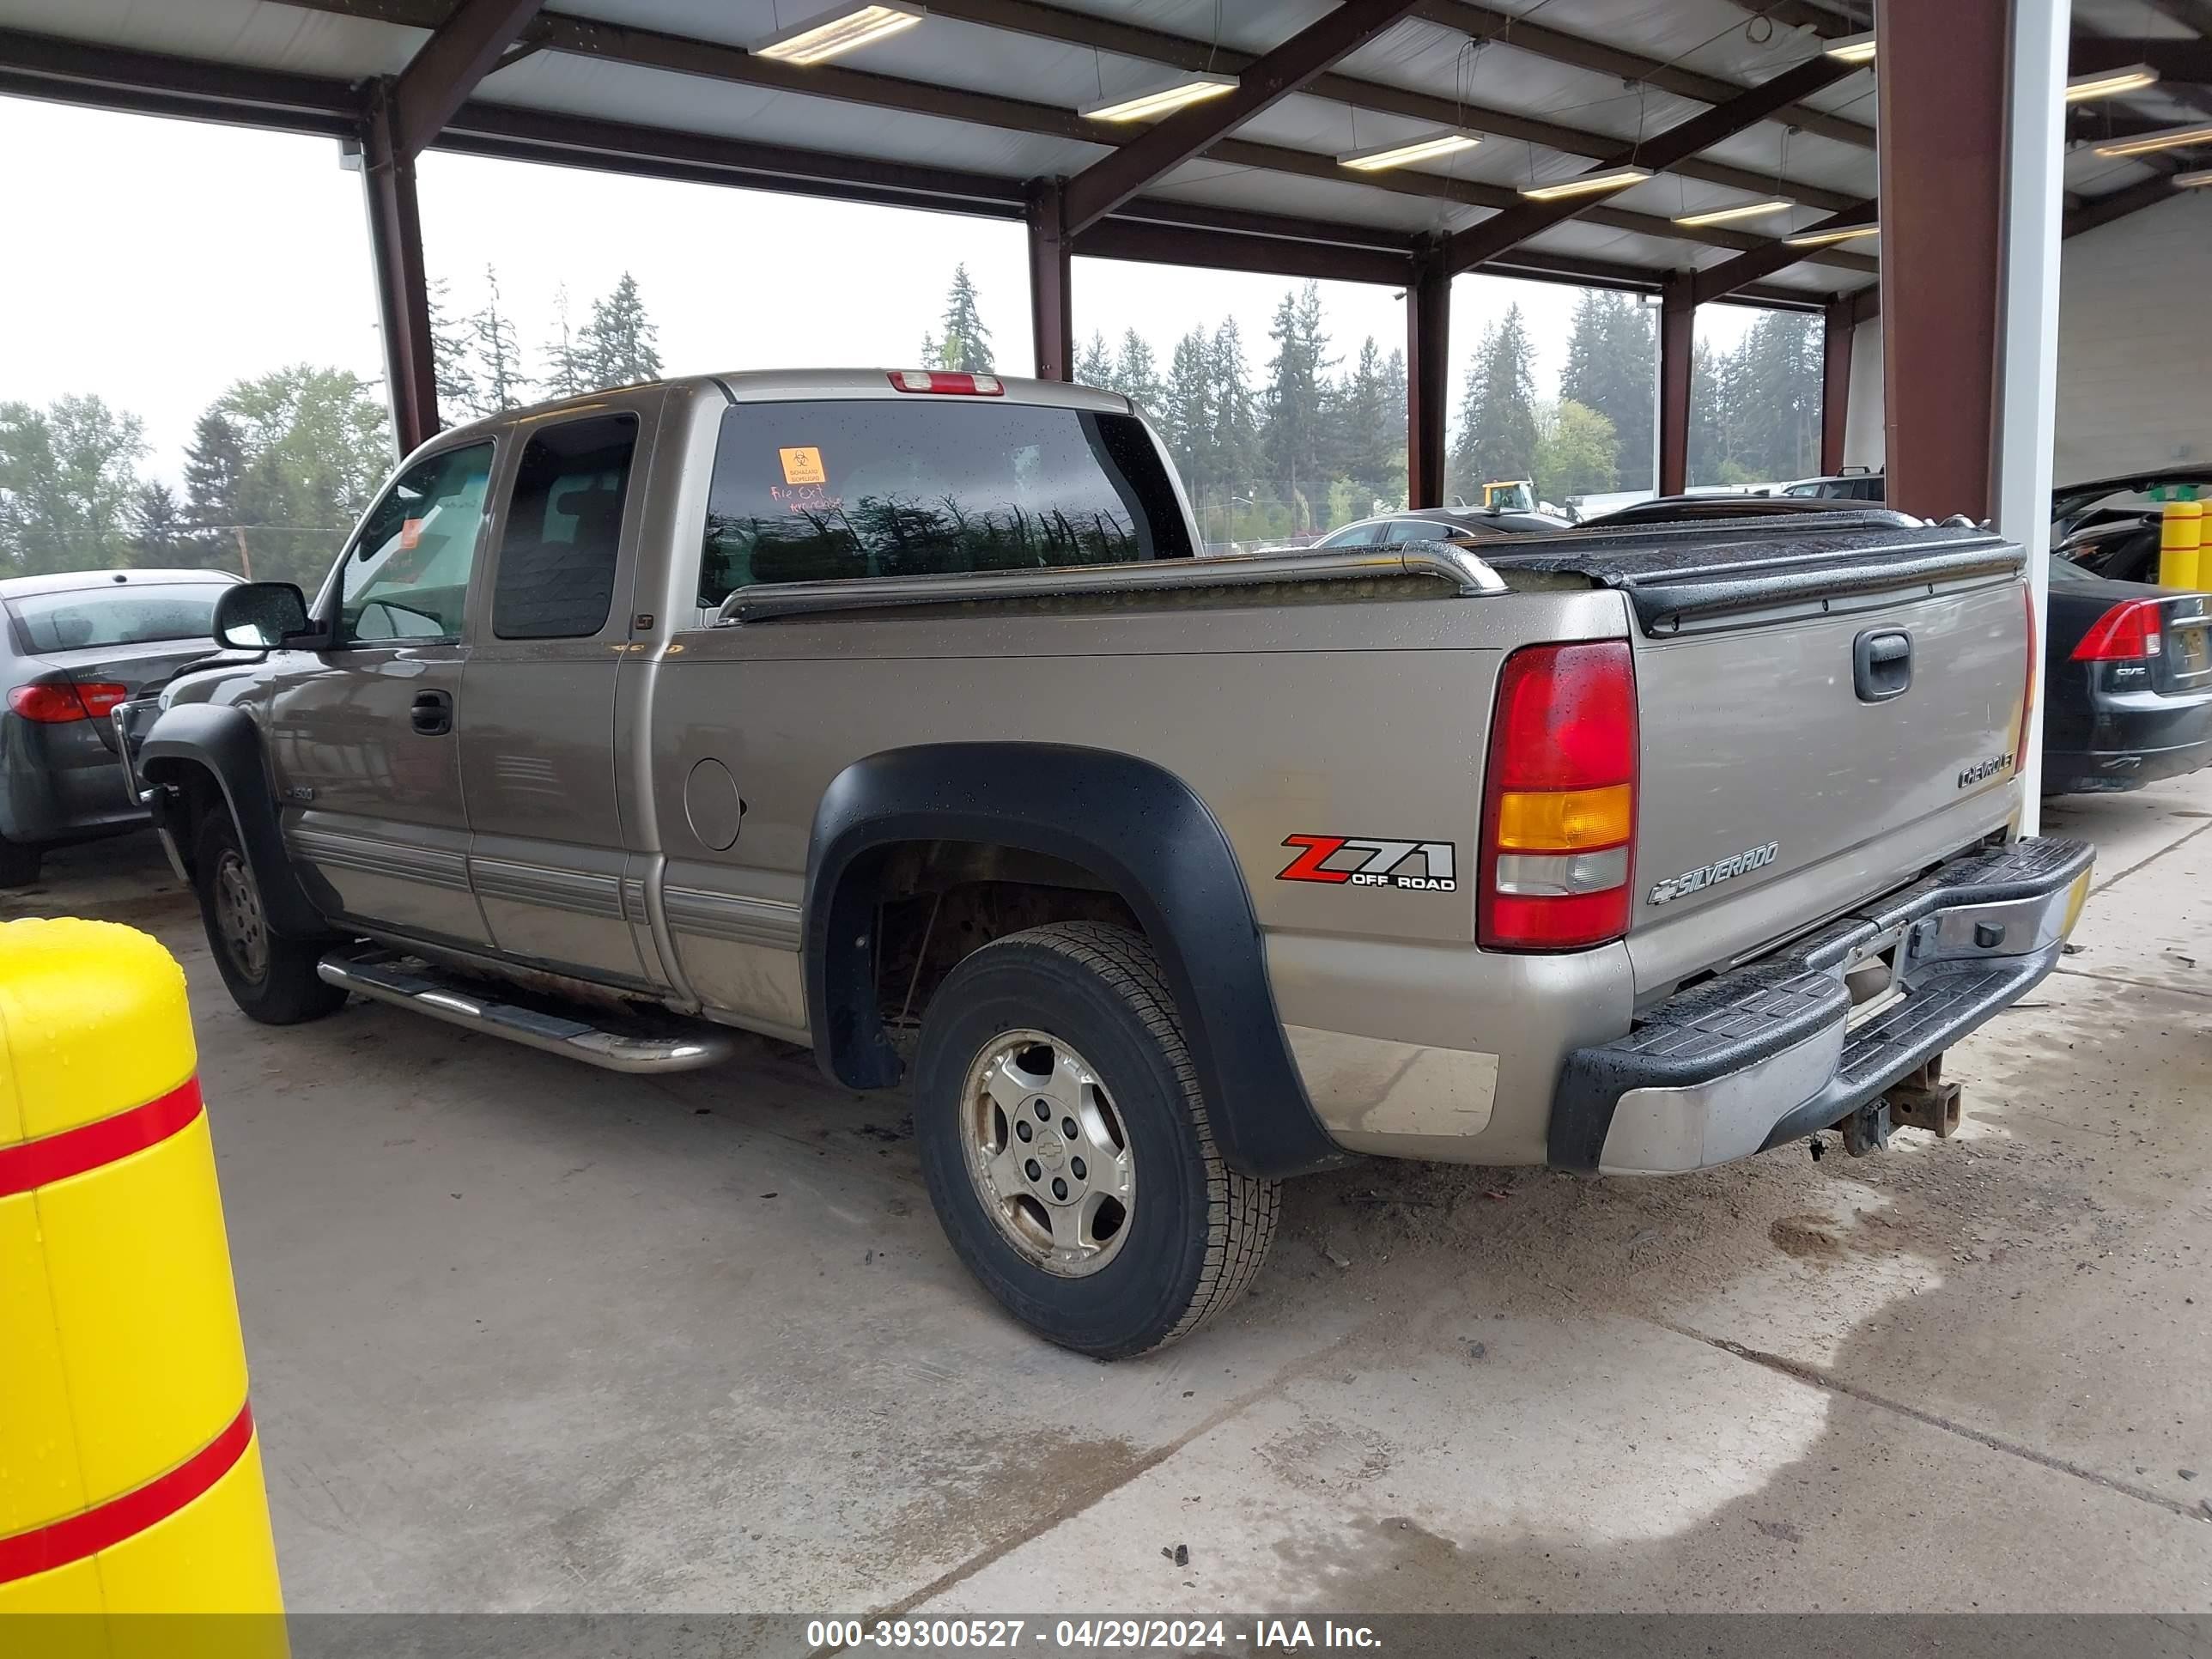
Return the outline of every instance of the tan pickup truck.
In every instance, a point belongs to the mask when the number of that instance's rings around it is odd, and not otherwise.
[[[1249,1282],[1270,1241],[1281,1178],[1364,1154],[1650,1174],[1704,1167],[1833,1128],[1865,1152],[1899,1121],[1948,1133],[1957,1118],[1942,1051],[2049,971],[2087,887],[2086,845],[2014,838],[2032,649],[2019,550],[1976,529],[1869,512],[1528,539],[1485,557],[1442,544],[1200,560],[1186,501],[1154,432],[1123,398],[1050,383],[896,370],[689,378],[541,407],[442,433],[405,461],[311,601],[282,584],[232,589],[216,616],[223,652],[116,713],[125,765],[202,899],[216,962],[241,1008],[272,1024],[327,1016],[352,992],[621,1071],[713,1065],[735,1027],[806,1045],[844,1085],[909,1091],[928,1188],[953,1246],[994,1296],[1047,1338],[1102,1357],[1136,1354],[1188,1334]]]

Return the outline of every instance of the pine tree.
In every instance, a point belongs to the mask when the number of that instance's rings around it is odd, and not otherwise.
[[[1734,380],[1727,354],[1717,353],[1709,340],[1698,339],[1693,346],[1689,428],[1686,436],[1686,482],[1692,485],[1719,483],[1729,475],[1731,465],[1728,453],[1729,429],[1733,423],[1726,416]]]
[[[1158,411],[1165,401],[1165,389],[1160,379],[1152,347],[1131,327],[1126,331],[1114,372],[1113,388],[1133,400],[1140,409],[1150,414]]]
[[[453,316],[448,306],[448,284],[443,277],[428,284],[428,313],[434,361],[435,388],[441,416],[448,423],[465,422],[485,412],[482,402],[482,390],[475,370],[471,326],[469,319]]]
[[[994,367],[989,331],[981,320],[978,295],[963,264],[957,264],[949,291],[932,367],[967,373],[988,373]]]
[[[1408,376],[1403,349],[1393,349],[1383,368],[1381,401],[1391,423],[1391,464],[1382,496],[1392,502],[1404,503],[1409,497],[1409,441],[1408,418],[1410,408]]]
[[[1093,335],[1079,356],[1075,377],[1078,383],[1106,390],[1115,390],[1115,365],[1102,332],[1094,330]]]
[[[588,390],[599,390],[641,384],[659,379],[662,363],[657,347],[657,326],[648,319],[635,279],[626,270],[611,294],[593,302],[591,318],[578,333],[578,366]]]
[[[544,349],[548,368],[539,388],[550,398],[572,397],[587,389],[580,358],[569,325],[568,293],[564,283],[555,290],[556,331]]]
[[[1266,397],[1267,421],[1264,450],[1271,480],[1292,510],[1294,528],[1311,528],[1310,514],[1300,506],[1322,495],[1329,476],[1322,462],[1323,389],[1326,374],[1334,361],[1325,359],[1326,345],[1317,283],[1310,281],[1300,289],[1286,293],[1271,320],[1270,337],[1275,346]]]
[[[1217,490],[1225,495],[1249,495],[1256,484],[1255,472],[1261,463],[1260,431],[1240,329],[1233,316],[1224,320],[1215,331],[1208,348],[1209,404],[1212,421],[1213,483]]]
[[[1656,391],[1656,340],[1653,309],[1617,292],[1584,289],[1577,296],[1560,389],[1561,398],[1581,404],[1604,416],[1614,428],[1620,476],[1632,485],[1649,483],[1653,467],[1653,425]]]
[[[470,329],[479,368],[483,413],[493,413],[517,408],[523,403],[526,378],[522,368],[520,349],[513,320],[501,313],[496,270],[488,264],[485,272],[487,302],[471,321]]]
[[[1340,453],[1334,468],[1354,484],[1353,517],[1367,516],[1377,501],[1395,501],[1394,461],[1403,443],[1405,416],[1402,400],[1394,405],[1389,398],[1389,372],[1373,336],[1365,338],[1355,366],[1334,403]]]
[[[184,466],[186,520],[198,531],[218,532],[240,522],[239,501],[246,462],[243,437],[235,425],[217,409],[210,409],[198,422]]]
[[[1171,456],[1200,515],[1202,534],[1206,532],[1213,478],[1213,443],[1210,352],[1204,331],[1194,328],[1176,342],[1158,416]]]
[[[168,484],[155,479],[140,485],[133,495],[128,511],[134,559],[143,565],[157,568],[191,562],[195,544],[183,509]]]
[[[1533,477],[1538,438],[1531,361],[1532,349],[1517,303],[1486,330],[1467,381],[1449,470],[1452,487],[1466,500],[1479,504],[1484,483]]]

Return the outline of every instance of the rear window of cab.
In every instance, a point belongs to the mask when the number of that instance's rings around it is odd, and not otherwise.
[[[1147,428],[1132,415],[951,398],[740,403],[724,412],[711,482],[698,593],[702,606],[715,608],[732,592],[753,584],[1036,569],[1189,556],[1193,550],[1175,487]]]

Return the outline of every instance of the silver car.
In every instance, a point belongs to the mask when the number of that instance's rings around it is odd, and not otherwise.
[[[0,718],[0,886],[21,886],[37,880],[45,848],[131,829],[147,821],[148,812],[118,785],[110,712],[129,698],[161,687],[182,666],[215,650],[210,623],[215,601],[240,579],[219,571],[179,569],[66,573],[0,580],[0,671],[4,671],[7,705]]]

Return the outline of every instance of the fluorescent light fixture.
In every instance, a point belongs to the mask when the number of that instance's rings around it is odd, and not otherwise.
[[[1724,224],[1788,210],[1796,205],[1791,199],[1777,198],[1755,203],[1676,216],[1672,222],[1685,227],[1702,227]]]
[[[1430,132],[1413,139],[1340,155],[1336,158],[1340,166],[1363,172],[1380,171],[1450,155],[1474,148],[1480,142],[1479,135],[1462,129],[1446,128]]]
[[[2163,129],[2131,137],[2117,139],[2094,146],[2094,155],[2106,157],[2127,157],[2177,148],[2212,144],[2212,124]]]
[[[1180,81],[1132,96],[1100,101],[1082,106],[1078,112],[1089,118],[1120,123],[1156,119],[1190,104],[1222,95],[1237,87],[1238,78],[1231,74],[1195,73]]]
[[[1650,179],[1651,169],[1633,166],[1609,169],[1601,173],[1590,173],[1553,184],[1520,188],[1519,195],[1534,201],[1549,201],[1619,189]]]
[[[2067,103],[2077,103],[2118,95],[2155,85],[2160,79],[2160,72],[2150,65],[2139,64],[2127,68],[2077,75],[2069,79],[2063,98]]]
[[[901,0],[873,0],[869,3],[843,6],[784,29],[751,50],[754,55],[803,65],[814,64],[882,40],[917,24],[924,15],[922,6]]]
[[[2171,176],[2170,182],[2175,188],[2191,188],[2212,185],[2212,169],[2200,169],[2176,173]]]
[[[1871,30],[1828,40],[1823,47],[1826,56],[1853,64],[1867,64],[1874,62],[1877,53],[1876,34]]]
[[[1795,247],[1819,246],[1875,236],[1880,234],[1879,223],[1832,228],[1814,228],[1784,238],[1786,246]]]

